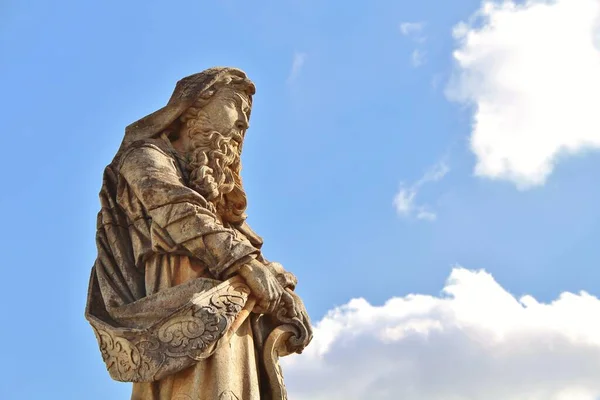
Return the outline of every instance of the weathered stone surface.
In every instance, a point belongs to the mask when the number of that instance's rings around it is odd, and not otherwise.
[[[106,167],[101,191],[96,238],[98,255],[91,274],[86,315],[94,330],[110,375],[116,380],[134,382],[132,399],[146,400],[285,399],[286,394],[278,362],[278,357],[302,351],[312,338],[310,322],[301,299],[294,292],[296,278],[278,263],[268,261],[261,252],[262,240],[246,223],[246,196],[241,179],[241,149],[248,126],[255,87],[242,71],[234,68],[212,68],[179,81],[171,98],[165,107],[127,127],[122,144],[112,162]]]

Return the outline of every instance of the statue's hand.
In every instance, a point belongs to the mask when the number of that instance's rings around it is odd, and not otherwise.
[[[284,291],[277,279],[269,269],[261,263],[253,259],[252,261],[242,266],[238,273],[246,282],[257,301],[256,305],[253,311],[259,313],[272,313],[277,309]]]
[[[281,264],[277,262],[268,262],[266,265],[273,273],[283,288],[289,288],[292,290],[294,290],[297,284],[297,279],[295,275],[285,270]]]

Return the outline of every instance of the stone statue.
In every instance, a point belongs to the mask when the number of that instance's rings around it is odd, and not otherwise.
[[[166,106],[127,127],[123,141],[114,159],[105,169],[100,197],[101,209],[98,215],[96,240],[98,255],[92,270],[85,316],[92,326],[111,377],[119,381],[134,382],[132,400],[246,400],[287,398],[277,358],[305,349],[312,337],[312,329],[302,301],[295,293],[296,278],[278,263],[268,261],[261,252],[262,240],[246,223],[246,197],[240,175],[242,146],[249,123],[254,85],[241,70],[233,68],[212,68],[180,80]]]

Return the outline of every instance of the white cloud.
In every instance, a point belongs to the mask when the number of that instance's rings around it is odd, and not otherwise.
[[[529,295],[517,299],[500,286],[489,273],[470,271],[458,267],[453,270],[441,296],[411,295],[391,299],[381,306],[374,306],[359,298],[332,310],[316,324],[314,340],[302,355],[286,357],[282,361],[290,398],[297,400],[579,400],[596,400],[600,395],[600,319],[600,300],[585,293],[564,293],[556,300],[548,304],[540,303]]]
[[[438,181],[444,177],[449,171],[448,165],[443,161],[435,165],[426,172],[424,176],[412,185],[408,187],[403,186],[395,196],[393,203],[398,214],[406,217],[414,215],[419,219],[422,219],[432,221],[437,218],[436,214],[424,205],[418,205],[415,200],[419,190],[424,184]]]
[[[500,2],[485,1],[479,10],[468,22],[457,25],[454,30],[457,46],[454,56],[457,66],[456,73],[447,90],[448,98],[472,105],[474,109],[470,147],[477,157],[476,176],[512,181],[521,189],[544,184],[562,155],[600,147],[600,114],[597,109],[600,102],[600,0],[527,0],[518,4],[511,0]]]
[[[297,78],[306,61],[307,57],[306,53],[299,52],[295,52],[293,58],[291,70],[289,74],[287,79],[288,83],[293,83]]]

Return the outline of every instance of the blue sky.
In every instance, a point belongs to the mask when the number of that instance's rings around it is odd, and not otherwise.
[[[596,102],[598,48],[582,39],[590,32],[574,29],[590,22],[582,16],[598,11],[598,0],[530,1],[485,8],[479,1],[367,1],[339,3],[313,0],[246,2],[232,0],[212,1],[48,2],[7,0],[0,5],[0,103],[6,152],[0,160],[2,229],[0,240],[4,286],[0,293],[3,318],[0,399],[84,399],[129,398],[129,385],[112,382],[105,371],[92,332],[83,316],[89,273],[95,257],[95,223],[102,172],[120,144],[125,126],[165,105],[177,79],[215,65],[235,66],[245,70],[258,87],[243,156],[243,176],[249,199],[249,222],[265,240],[265,254],[298,275],[300,292],[315,323],[358,297],[379,308],[389,300],[416,293],[440,300],[454,267],[487,271],[505,292],[550,304],[564,292],[600,294],[600,190],[597,182],[600,123],[591,108]],[[600,394],[585,384],[564,399],[574,400]],[[415,195],[401,211],[397,199],[400,193]],[[288,375],[290,387],[297,387],[305,375]],[[527,57],[536,48],[539,66]]]

